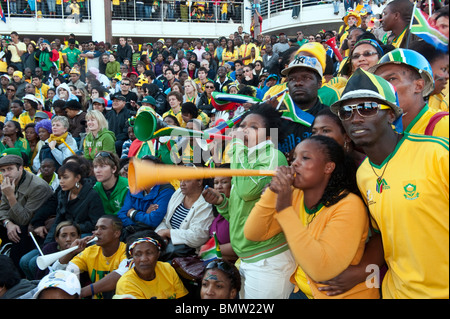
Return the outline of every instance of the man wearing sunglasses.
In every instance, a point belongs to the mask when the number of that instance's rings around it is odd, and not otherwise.
[[[320,289],[326,293],[338,295],[349,288],[335,288],[339,281],[352,285],[358,283],[352,279],[359,276],[358,282],[366,281],[386,263],[388,269],[382,283],[382,296],[387,299],[396,298],[449,298],[449,222],[448,218],[449,200],[449,139],[445,138],[405,133],[400,133],[402,109],[398,105],[394,87],[384,79],[358,68],[348,81],[340,100],[331,106],[331,110],[339,116],[347,133],[356,145],[362,148],[367,157],[358,168],[357,179],[359,190],[369,209],[373,225],[375,229],[359,265],[352,266],[337,277],[323,283],[328,286]]]

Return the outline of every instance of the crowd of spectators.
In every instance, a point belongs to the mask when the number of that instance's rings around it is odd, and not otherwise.
[[[2,39],[0,55],[0,159],[1,185],[0,222],[0,295],[0,299],[27,298],[225,298],[229,299],[290,298],[448,298],[448,194],[448,54],[409,34],[405,10],[412,14],[412,4],[407,0],[393,0],[384,7],[381,21],[376,21],[364,5],[346,13],[341,28],[308,35],[299,30],[293,35],[253,35],[240,27],[234,33],[215,39],[190,40],[162,38],[151,41],[122,37],[115,43],[80,41],[71,33],[67,40],[21,38],[17,31]],[[130,161],[140,159],[149,171],[156,165],[192,170],[203,169],[276,170],[276,175],[193,178],[185,175],[131,192],[129,178],[143,178],[129,174]],[[223,133],[232,141],[207,141],[206,134],[217,125],[239,117],[238,124]],[[49,254],[78,246],[46,268],[40,270],[36,261],[40,253]],[[433,21],[448,39],[448,5],[434,10]],[[162,128],[184,129],[188,136],[163,135],[143,137],[147,124],[160,132]],[[368,265],[379,266],[384,288],[366,283]],[[217,241],[222,258],[203,264],[201,252]],[[191,279],[183,265],[200,264],[204,271]],[[416,277],[435,270],[440,276],[428,276],[416,281]],[[408,205],[408,214],[400,213],[400,205]],[[228,104],[215,97],[222,92]],[[411,162],[421,170],[405,168]],[[146,114],[153,120],[143,124]]]

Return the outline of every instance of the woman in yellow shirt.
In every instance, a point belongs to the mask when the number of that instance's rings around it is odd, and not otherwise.
[[[132,259],[132,264],[127,272],[118,281],[116,287],[116,295],[130,295],[137,299],[176,299],[186,296],[188,292],[175,270],[169,263],[158,261],[161,252],[165,247],[165,243],[163,239],[153,231],[141,231],[129,237],[127,245],[127,257]]]
[[[253,209],[245,225],[244,234],[248,240],[262,241],[283,231],[298,267],[291,277],[291,281],[296,287],[291,295],[292,299],[332,298],[320,290],[320,282],[334,278],[350,265],[358,264],[363,255],[369,228],[369,220],[363,201],[358,195],[354,170],[350,169],[343,148],[332,138],[325,136],[312,136],[297,145],[291,167],[283,166],[279,167],[268,188]],[[362,282],[346,292],[333,298],[379,298],[379,290]]]
[[[235,47],[234,42],[234,40],[228,39],[226,47],[227,48],[223,50],[222,55],[222,60],[224,63],[229,62],[233,62],[238,59],[238,51]]]

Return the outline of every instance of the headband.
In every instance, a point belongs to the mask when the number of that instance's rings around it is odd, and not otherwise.
[[[161,250],[161,246],[159,242],[156,240],[150,237],[142,237],[144,238],[139,238],[132,243],[129,247],[128,251],[131,256],[134,248],[137,244],[144,243],[148,242],[153,244],[157,247],[159,251]]]

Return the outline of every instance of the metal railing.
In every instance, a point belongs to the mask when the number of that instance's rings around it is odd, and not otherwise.
[[[285,11],[291,11],[295,9],[295,8],[311,6],[325,4],[329,4],[333,2],[333,0],[260,0],[261,4],[260,3],[261,9],[261,17],[270,17],[271,14],[277,13]]]
[[[43,18],[66,19],[74,18],[72,10],[70,7],[71,1],[67,0],[62,0],[60,4],[56,4],[56,0],[20,0],[14,1],[6,0],[4,3],[2,0],[2,7],[5,17],[20,17]],[[84,0],[82,1],[78,0],[79,9],[80,13],[78,18],[82,21],[84,19],[89,20],[91,16],[90,9],[90,0]]]
[[[151,5],[138,0],[129,0],[125,2],[120,1],[118,6],[111,3],[112,20],[151,21],[196,22],[225,23],[242,23],[244,14],[244,0],[219,0],[197,1],[155,0]],[[73,18],[70,6],[71,0],[62,0],[60,4],[56,4],[56,0],[18,0],[14,2],[9,0],[4,1],[0,0],[6,18],[15,17],[23,17],[46,18],[64,19]],[[90,3],[91,0],[86,0],[82,1],[78,0],[80,7],[80,20],[90,20],[91,16]]]
[[[142,1],[136,0],[129,1],[127,5],[121,3],[120,5],[111,5],[112,11],[112,20],[119,20],[154,21],[191,22],[229,23],[230,22],[241,23],[243,20],[244,0],[219,0],[197,1],[156,0],[151,4],[147,4]]]

